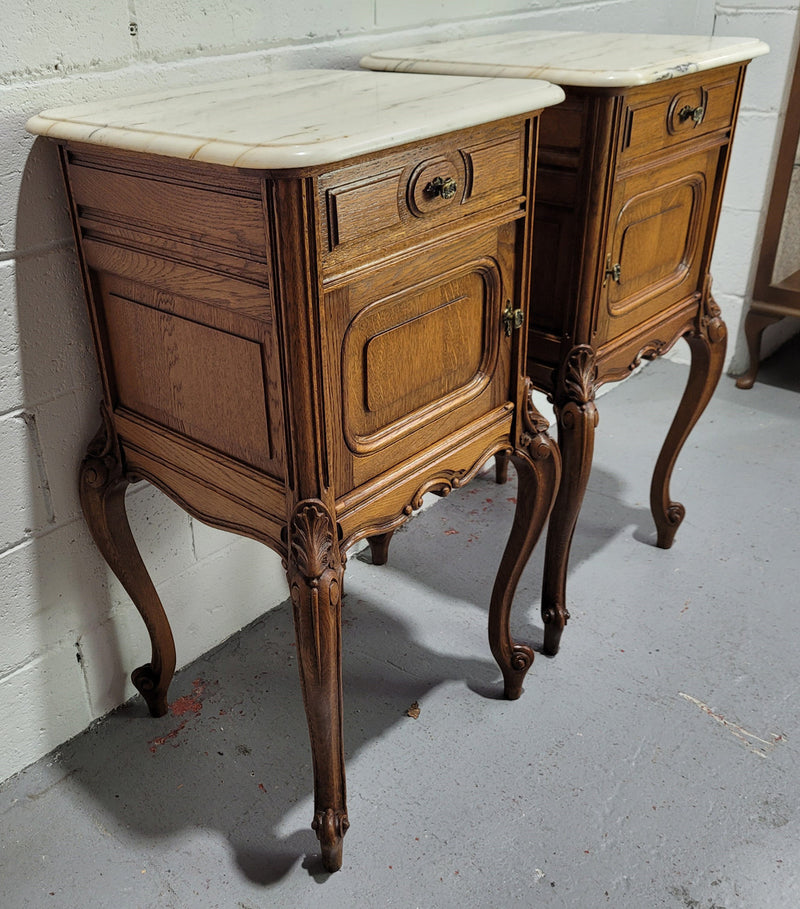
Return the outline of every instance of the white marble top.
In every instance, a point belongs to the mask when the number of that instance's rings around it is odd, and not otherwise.
[[[591,87],[624,87],[647,84],[750,59],[769,52],[768,45],[757,39],[749,38],[543,31],[519,31],[375,52],[363,58],[360,64],[369,69],[409,72],[542,79],[561,85]]]
[[[329,163],[535,110],[563,101],[563,90],[544,81],[527,82],[469,77],[456,78],[432,75],[400,76],[388,73],[330,70],[297,70],[119,98],[111,98],[45,112],[28,120],[27,129],[35,134],[123,149],[247,168],[281,169]]]

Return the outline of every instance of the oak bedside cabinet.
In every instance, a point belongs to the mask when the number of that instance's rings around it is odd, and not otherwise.
[[[727,332],[711,292],[710,265],[732,140],[747,61],[769,50],[757,39],[542,31],[510,33],[372,53],[361,64],[375,70],[545,79],[564,86],[567,100],[543,113],[539,149],[527,369],[534,387],[547,393],[556,411],[563,466],[561,485],[548,529],[542,600],[546,653],[556,654],[567,619],[566,578],[570,545],[590,473],[597,416],[595,393],[600,384],[625,378],[641,361],[662,355],[683,336],[691,349],[690,377],[654,469],[650,498],[659,547],[669,548],[684,516],[684,505],[671,500],[668,484],[680,450],[711,397],[723,367]],[[498,479],[502,481],[506,464],[498,458]]]
[[[32,118],[28,130],[59,142],[103,387],[103,425],[88,450],[79,478],[83,509],[94,539],[146,622],[152,645],[151,660],[132,674],[153,715],[163,715],[176,656],[168,620],[131,535],[123,504],[128,483],[146,479],[203,522],[260,540],[284,559],[294,613],[301,681],[313,755],[315,807],[313,823],[328,871],[340,868],[347,821],[342,733],[341,600],[346,551],[358,540],[370,537],[377,559],[391,531],[407,519],[427,491],[445,493],[464,484],[497,452],[509,453],[520,474],[520,490],[514,522],[493,589],[489,619],[490,645],[504,676],[506,697],[517,698],[534,652],[510,638],[508,615],[517,581],[551,508],[560,473],[560,457],[531,401],[525,371],[526,332],[517,329],[528,316],[534,171],[539,109],[563,100],[563,90],[544,82],[337,71],[296,71],[79,105]]]

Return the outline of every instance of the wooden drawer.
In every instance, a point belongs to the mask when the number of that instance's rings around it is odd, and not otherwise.
[[[320,177],[318,202],[328,262],[348,261],[361,250],[367,253],[412,238],[422,231],[430,230],[504,203],[518,208],[523,205],[526,190],[525,167],[528,150],[526,120],[468,131],[405,151],[385,154],[329,172]]]
[[[647,154],[708,135],[716,131],[730,129],[735,114],[739,71],[737,66],[679,78],[633,90],[626,95],[621,132],[621,155],[623,159]]]

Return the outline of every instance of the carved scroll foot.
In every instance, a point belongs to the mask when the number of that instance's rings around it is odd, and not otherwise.
[[[528,406],[523,418],[525,432],[520,440],[524,447],[515,451],[511,457],[518,475],[517,503],[511,532],[501,562],[493,589],[489,615],[489,641],[492,652],[503,674],[505,698],[512,700],[519,698],[525,676],[533,662],[534,652],[528,645],[513,642],[510,632],[510,610],[519,579],[550,512],[559,482],[561,464],[557,446],[546,433],[547,423],[535,409],[528,395]]]
[[[495,477],[497,485],[502,485],[506,483],[508,478],[508,467],[510,456],[507,451],[500,451],[495,454]]]
[[[165,680],[163,673],[159,673],[154,667],[153,663],[147,663],[134,670],[131,674],[131,680],[134,686],[144,699],[150,713],[154,717],[160,717],[166,715],[168,708],[167,693],[170,680]]]
[[[548,528],[542,592],[542,617],[544,624],[543,654],[552,656],[558,652],[563,630],[569,618],[566,602],[566,582],[571,544],[591,470],[595,431],[598,421],[598,414],[595,404],[597,372],[595,352],[591,347],[582,345],[573,349],[566,358],[555,396],[555,410],[558,423],[558,435],[562,461],[562,472],[560,485]]]
[[[168,619],[132,536],[125,509],[125,491],[130,481],[125,476],[109,418],[104,412],[104,424],[89,446],[80,470],[79,486],[82,509],[93,539],[109,566],[120,581],[144,620],[151,642],[151,661],[132,672],[132,681],[147,703],[149,711],[153,716],[163,716],[167,710],[167,692],[175,667],[175,646]]]
[[[770,325],[780,320],[780,316],[757,312],[751,309],[747,314],[744,325],[745,337],[748,349],[749,363],[747,371],[736,379],[736,386],[741,389],[749,389],[753,387],[758,371],[760,363],[760,355],[761,341],[764,330]]]
[[[371,553],[372,564],[380,566],[387,564],[389,545],[395,531],[390,531],[385,533],[372,536],[367,539]]]
[[[349,822],[345,813],[329,809],[317,812],[312,823],[312,828],[316,833],[320,843],[323,866],[327,872],[335,872],[341,869],[343,853],[343,838],[349,826]]]
[[[657,547],[665,549],[670,548],[685,513],[683,505],[670,499],[669,485],[673,469],[684,443],[706,407],[720,378],[726,349],[727,330],[720,316],[720,310],[709,295],[698,320],[698,326],[685,337],[691,351],[691,367],[686,387],[655,466],[652,480],[650,497],[651,509],[657,530]]]
[[[333,519],[322,501],[311,499],[298,503],[289,527],[289,550],[286,567],[293,608],[301,684],[310,736],[314,777],[315,812],[312,826],[320,842],[324,867],[329,871],[339,870],[342,862],[342,840],[348,827],[346,801],[342,719],[341,644],[341,595],[344,567],[338,547]]]

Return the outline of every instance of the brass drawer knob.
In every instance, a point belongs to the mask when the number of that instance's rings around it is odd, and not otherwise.
[[[425,193],[434,198],[438,196],[446,200],[450,199],[454,197],[458,189],[456,181],[451,177],[445,177],[437,176],[425,186]]]
[[[696,124],[702,122],[705,112],[703,104],[693,108],[689,105],[687,105],[678,112],[678,117],[680,122],[684,122],[690,119]]]

